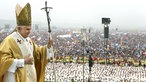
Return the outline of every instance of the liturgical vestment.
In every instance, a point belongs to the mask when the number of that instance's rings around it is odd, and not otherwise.
[[[24,38],[17,32],[13,32],[13,33],[6,37],[0,45],[0,82],[4,82],[2,81],[8,82],[10,79],[8,78],[11,78],[11,80],[10,82],[12,82],[13,79],[14,81],[15,82],[44,82],[45,68],[45,67],[47,63],[47,59],[51,54],[50,52],[49,54],[49,49],[45,46],[40,47],[35,44],[28,36],[28,38]],[[24,58],[29,55],[32,56],[34,58],[34,62],[33,65],[25,65],[21,67],[17,67],[17,65],[15,65],[16,59],[19,60],[24,59]],[[13,69],[10,69],[11,68]]]

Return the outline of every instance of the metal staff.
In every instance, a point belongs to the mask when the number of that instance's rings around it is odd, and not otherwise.
[[[43,8],[46,12],[48,25],[48,32],[51,33],[50,22],[51,20],[49,14],[50,9],[54,9],[51,7],[47,7],[47,1],[45,1],[45,7],[40,9],[43,10]],[[48,10],[49,8],[49,12]]]
[[[54,9],[51,7],[47,7],[47,1],[45,1],[45,7],[43,8],[41,8],[41,10],[45,10],[46,12],[47,17],[48,27],[49,38],[51,39],[52,38],[51,35],[51,31],[50,24],[51,18],[50,20],[49,13],[50,9]],[[53,72],[55,80],[55,82],[56,82],[56,77],[54,63],[54,57],[53,46],[51,46],[51,51],[53,55]]]

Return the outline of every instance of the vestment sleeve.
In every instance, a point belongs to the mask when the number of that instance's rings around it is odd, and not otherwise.
[[[10,39],[5,39],[0,45],[0,77],[2,77],[5,73],[6,72],[7,72],[9,68],[12,64],[14,62],[14,58],[12,57],[11,50],[8,40]]]
[[[41,46],[39,46],[34,43],[33,42],[34,48],[34,53],[33,51],[35,65],[37,76],[37,82],[43,82],[44,81],[45,71],[45,67],[47,63],[47,47],[45,46],[39,47]]]

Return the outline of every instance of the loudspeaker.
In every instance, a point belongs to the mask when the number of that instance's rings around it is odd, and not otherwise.
[[[102,24],[110,24],[111,21],[110,18],[102,18]]]
[[[104,38],[108,38],[109,36],[109,27],[107,26],[108,27],[104,27]]]

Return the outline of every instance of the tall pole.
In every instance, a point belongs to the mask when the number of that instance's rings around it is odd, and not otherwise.
[[[82,44],[83,54],[83,82],[84,82],[84,66],[85,68],[84,61],[84,56],[86,51],[85,50],[85,46],[87,39],[86,33],[86,29],[81,29]]]
[[[50,22],[51,20],[49,15],[50,9],[54,9],[51,7],[47,7],[47,1],[45,1],[45,7],[43,8],[41,8],[41,10],[45,10],[46,12],[47,17],[48,27],[49,38],[52,39],[51,33]],[[52,45],[50,49],[53,55],[53,68],[54,80],[56,82],[56,77],[54,63],[54,56],[53,47]]]
[[[104,51],[106,59],[105,64],[107,64],[108,51],[108,47],[106,46],[108,46],[108,42],[109,32],[109,27],[107,23],[105,24],[104,25],[104,41],[105,51],[104,49],[105,53]]]
[[[85,41],[83,39],[83,45],[84,43],[83,48],[83,82],[84,82],[84,70],[85,64],[84,66],[84,61],[85,49]]]
[[[111,21],[110,18],[102,18],[102,24],[104,24],[104,46],[105,50],[104,48],[104,53],[106,57],[106,62],[104,63],[107,63],[107,59],[108,51],[107,50],[108,38],[109,34],[108,36],[109,30],[108,23],[109,25]],[[106,54],[105,52],[106,50]]]
[[[91,75],[92,77],[91,73],[91,69],[93,65],[92,57],[93,53],[93,51],[91,47],[92,42],[91,37],[91,28],[89,28],[88,41],[87,40],[88,44],[87,43],[88,47],[88,52],[87,50],[88,58],[89,70],[88,78],[88,82],[91,82]]]
[[[104,27],[104,49],[105,47],[104,51],[106,59],[105,64],[107,64],[107,57],[108,53],[107,48],[108,42],[108,38],[109,34],[108,36],[109,30],[108,24],[105,24]]]
[[[116,28],[115,37],[116,37],[115,40],[114,45],[115,43],[115,48],[114,61],[114,67],[116,63],[115,59],[117,55],[117,51],[118,41],[118,28]]]

